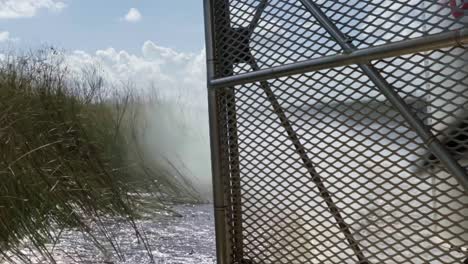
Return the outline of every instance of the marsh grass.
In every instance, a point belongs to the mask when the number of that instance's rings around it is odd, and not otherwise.
[[[22,255],[21,246],[25,240],[42,256],[54,263],[52,251],[46,245],[58,240],[62,229],[75,229],[94,237],[97,232],[103,235],[116,252],[118,251],[106,229],[103,219],[107,217],[122,217],[129,224],[135,227],[135,234],[140,242],[144,243],[144,236],[137,228],[134,221],[138,214],[136,208],[140,208],[141,192],[153,193],[156,198],[151,202],[156,209],[165,210],[164,202],[169,196],[182,197],[186,200],[197,200],[197,195],[184,180],[183,175],[173,175],[173,171],[159,170],[157,164],[148,164],[148,159],[141,151],[139,138],[141,119],[138,114],[138,99],[127,89],[111,92],[96,68],[85,69],[79,76],[73,76],[61,61],[56,51],[52,49],[20,56],[11,54],[0,61],[0,250],[5,259],[12,261],[12,256],[27,263],[27,258]],[[102,242],[97,238],[93,240],[98,247]]]

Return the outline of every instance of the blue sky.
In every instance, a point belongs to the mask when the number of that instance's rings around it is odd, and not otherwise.
[[[110,47],[120,50],[125,50],[132,53],[138,52],[145,41],[149,40],[161,46],[172,48],[181,52],[198,52],[204,47],[202,0],[62,0],[0,0],[0,32],[9,32],[9,38],[16,39],[15,46],[24,48],[35,47],[39,44],[49,44],[68,50],[81,50],[89,52]],[[132,7],[140,12],[142,17],[141,21],[131,23],[122,19]],[[2,10],[6,6],[10,5],[10,11],[19,10],[23,12],[23,16],[20,15],[14,18],[1,18]],[[28,9],[35,9],[35,14],[31,16],[24,15]]]
[[[203,13],[203,0],[0,0],[0,55],[5,52],[33,50],[50,46],[63,50],[67,67],[77,72],[89,66],[100,68],[110,83],[130,83],[137,89],[144,91],[156,90],[160,95],[178,98],[185,96],[186,100],[204,105],[206,89]]]

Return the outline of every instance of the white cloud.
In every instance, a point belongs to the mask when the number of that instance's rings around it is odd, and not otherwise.
[[[205,105],[206,93],[205,62],[205,54],[204,50],[196,54],[192,53],[182,53],[169,48],[159,46],[151,41],[147,41],[142,45],[141,54],[132,54],[123,50],[119,51],[111,48],[96,51],[93,55],[82,51],[76,51],[71,54],[67,55],[67,61],[71,68],[78,71],[84,66],[89,65],[97,65],[104,71],[107,78],[113,82],[130,82],[140,91],[147,91],[150,89],[156,89],[160,96],[171,98],[176,98],[195,102],[199,104]]]
[[[131,8],[125,16],[124,19],[125,21],[134,23],[137,22],[141,21],[142,17],[142,16],[138,9],[135,8]]]
[[[61,0],[0,0],[0,19],[10,19],[27,17],[31,17],[35,16],[40,9],[47,9],[56,12],[60,11],[66,7],[65,1]]]

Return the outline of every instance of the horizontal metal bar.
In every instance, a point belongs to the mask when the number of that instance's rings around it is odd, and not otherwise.
[[[323,57],[271,68],[217,79],[208,80],[210,88],[215,88],[228,87],[267,80],[269,79],[282,77],[337,67],[345,66],[355,64],[366,64],[373,60],[392,57],[419,52],[468,44],[468,29],[464,28],[462,29],[406,40],[358,50],[348,53]]]

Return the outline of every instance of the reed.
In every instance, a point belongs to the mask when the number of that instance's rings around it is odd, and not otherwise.
[[[141,204],[141,192],[148,192],[165,198],[152,200],[152,204],[159,203],[155,208],[164,209],[164,201],[175,194],[183,197],[178,190],[190,190],[179,179],[167,171],[159,170],[157,164],[148,164],[148,159],[141,154],[137,122],[144,122],[138,115],[138,97],[134,96],[129,89],[111,89],[97,68],[90,68],[77,75],[70,72],[54,48],[23,55],[9,55],[0,60],[0,250],[6,259],[22,258],[21,244],[25,241],[41,254],[54,262],[47,244],[57,240],[60,233],[56,230],[75,229],[92,235],[96,230],[107,231],[101,219],[115,216],[122,217],[135,227],[136,235],[141,236],[134,222]],[[187,200],[196,199],[196,193],[186,192]],[[104,236],[109,238],[107,242],[113,243],[111,236]],[[102,243],[96,239],[96,244]]]

